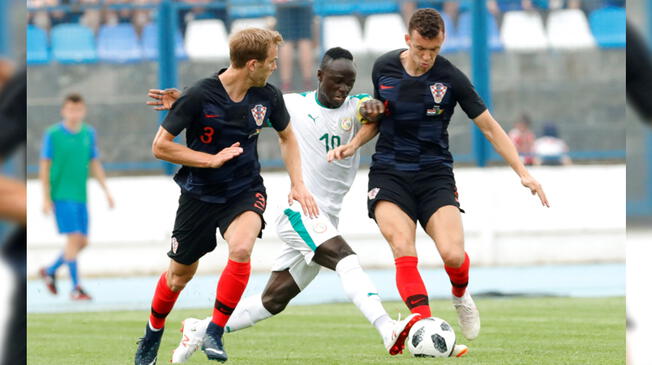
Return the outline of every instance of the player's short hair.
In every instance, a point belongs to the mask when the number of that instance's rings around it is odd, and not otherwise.
[[[445,33],[445,27],[444,22],[440,14],[437,10],[429,8],[418,9],[411,17],[408,26],[408,34],[412,34],[412,30],[416,30],[422,37],[429,39],[436,38],[440,33]]]
[[[353,56],[350,51],[340,47],[334,47],[327,50],[322,58],[320,65],[320,70],[324,68],[328,62],[333,61],[339,59],[345,59],[353,61]]]
[[[71,93],[67,95],[66,95],[64,99],[63,104],[65,104],[69,102],[77,104],[78,103],[84,103],[84,98],[78,93]]]
[[[241,68],[245,66],[248,61],[254,59],[260,61],[264,61],[267,57],[270,46],[279,45],[283,42],[282,36],[276,31],[257,28],[246,28],[234,34],[229,41],[230,59],[232,65],[236,68]]]

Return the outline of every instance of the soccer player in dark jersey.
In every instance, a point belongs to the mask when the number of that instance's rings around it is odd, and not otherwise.
[[[626,87],[628,99],[636,109],[641,117],[648,123],[652,123],[652,97],[650,93],[652,86],[652,56],[644,40],[638,32],[629,22],[626,29],[627,44],[626,49],[627,56],[626,65]]]
[[[445,58],[438,55],[445,38],[444,23],[439,13],[432,9],[420,9],[412,15],[405,38],[408,48],[391,51],[380,57],[374,64],[372,78],[376,98],[384,102],[386,107],[385,115],[379,123],[368,123],[351,142],[332,151],[329,158],[341,159],[350,156],[355,150],[375,136],[375,128],[380,132],[369,175],[368,209],[370,217],[374,219],[391,248],[395,258],[397,287],[404,302],[411,311],[426,317],[431,316],[426,288],[417,268],[418,258],[414,243],[417,220],[435,243],[452,284],[453,301],[463,334],[468,339],[476,339],[480,329],[479,312],[467,290],[470,261],[464,249],[463,228],[452,167],[453,161],[449,148],[447,128],[456,104],[460,104],[462,108],[519,176],[522,184],[539,197],[543,206],[548,206],[548,201],[540,184],[531,176],[522,163],[514,146],[505,132],[492,116],[466,76]]]
[[[298,145],[289,123],[289,116],[280,90],[266,82],[276,67],[278,48],[283,39],[276,31],[251,28],[235,33],[229,41],[231,65],[212,77],[201,80],[185,92],[174,104],[155,137],[152,148],[154,155],[159,159],[183,165],[174,178],[182,189],[168,256],[171,258],[168,271],[162,274],[157,285],[145,334],[139,343],[135,358],[135,364],[155,364],[165,321],[179,294],[196,272],[199,258],[216,248],[216,231],[217,227],[228,244],[228,261],[219,280],[212,318],[203,341],[202,349],[210,360],[227,361],[222,340],[225,324],[242,296],[250,275],[250,256],[256,237],[261,237],[265,223],[262,217],[266,207],[266,195],[257,154],[257,140],[262,127],[271,126],[279,133],[282,154],[290,176],[291,186],[288,202],[299,201],[305,214],[315,217],[319,214],[316,202],[303,183]],[[174,137],[185,129],[187,147],[174,142]]]

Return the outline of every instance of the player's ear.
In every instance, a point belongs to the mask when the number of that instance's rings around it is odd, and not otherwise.
[[[255,59],[251,59],[246,62],[246,67],[250,72],[254,72],[256,68],[256,65],[258,61]]]
[[[410,47],[410,35],[406,33],[404,36],[405,41],[407,46]]]
[[[320,83],[321,82],[322,82],[323,75],[323,71],[320,69],[318,69],[317,72],[317,77]]]

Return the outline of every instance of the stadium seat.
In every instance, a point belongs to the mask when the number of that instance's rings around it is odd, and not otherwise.
[[[368,48],[369,52],[373,54],[381,54],[391,50],[407,47],[405,43],[404,36],[406,33],[406,28],[402,18],[399,14],[378,14],[367,17],[364,28],[364,42]]]
[[[158,32],[157,24],[153,23],[144,26],[141,41],[142,45],[143,55],[146,60],[153,60],[157,59],[159,55]],[[187,59],[187,55],[184,48],[183,39],[180,31],[175,32],[175,54],[178,59]]]
[[[269,23],[268,18],[243,18],[234,20],[231,24],[231,34],[244,29],[253,27],[258,28],[269,29],[270,27]]]
[[[457,36],[459,48],[464,51],[470,51],[472,44],[472,17],[471,12],[465,12],[460,15],[457,30]],[[504,48],[500,38],[500,35],[496,21],[493,15],[487,13],[487,37],[490,51],[500,51]]]
[[[314,11],[315,15],[322,16],[349,15],[357,11],[357,6],[354,1],[346,0],[314,0]]]
[[[31,65],[48,63],[50,60],[50,56],[48,50],[48,41],[46,32],[42,29],[33,25],[28,25],[26,33],[26,62]]]
[[[446,13],[442,12],[441,16],[444,22],[446,37],[445,41],[442,47],[442,53],[449,53],[456,52],[460,49],[460,45],[457,28],[452,20]]]
[[[325,50],[335,47],[341,47],[346,49],[355,54],[362,54],[367,52],[367,48],[362,36],[362,29],[358,19],[354,16],[330,16],[323,18],[322,22],[323,46]]]
[[[547,21],[547,34],[551,47],[555,49],[574,49],[591,48],[595,47],[595,40],[590,31],[587,19],[582,10],[577,9],[553,10],[549,15]]]
[[[185,45],[186,51],[190,59],[197,60],[206,60],[227,59],[229,55],[229,50],[227,33],[225,25],[221,20],[213,19],[207,20],[199,20],[191,21],[187,26],[185,38]]]
[[[51,35],[52,55],[53,59],[61,63],[88,63],[97,62],[97,53],[94,35],[91,29],[79,24],[69,24],[67,23],[54,26],[51,31]]]
[[[598,45],[603,48],[607,48],[626,47],[626,12],[624,8],[616,7],[605,7],[607,8],[598,9],[592,12],[589,16],[589,21],[592,33],[595,38]]]
[[[511,51],[516,51],[525,52],[542,50],[548,48],[548,42],[541,17],[538,12],[516,11],[511,11],[504,14],[501,32],[501,38],[506,50]]]
[[[377,14],[394,13],[400,13],[399,3],[395,0],[359,0],[357,3],[357,7],[356,11],[363,15]]]
[[[97,48],[99,59],[104,62],[123,63],[138,61],[142,60],[143,54],[139,40],[133,25],[126,23],[116,24],[111,26],[107,25],[101,26],[98,33],[97,44]]]
[[[259,18],[268,16],[272,16],[275,14],[275,10],[274,6],[270,0],[229,0],[228,14],[231,19],[250,18]]]

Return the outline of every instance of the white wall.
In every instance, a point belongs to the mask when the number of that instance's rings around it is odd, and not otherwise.
[[[606,262],[625,262],[625,165],[532,168],[532,173],[543,184],[551,204],[550,210],[545,208],[521,186],[518,177],[508,168],[456,168],[456,178],[462,206],[467,213],[463,215],[467,249],[474,265],[522,265],[560,263]],[[169,176],[112,178],[108,181],[118,207],[110,211],[96,182],[90,183],[91,245],[82,255],[80,269],[86,275],[159,273],[167,266],[167,252],[180,190]],[[373,221],[368,218],[366,209],[367,171],[360,171],[352,189],[346,198],[340,218],[340,229],[344,237],[358,253],[364,267],[390,267],[394,264],[390,251]],[[28,274],[33,276],[40,266],[50,263],[60,251],[64,241],[57,233],[53,217],[41,214],[42,193],[37,180],[28,181]],[[285,173],[264,173],[268,196],[268,209],[265,215],[268,226],[263,240],[257,241],[252,260],[255,270],[268,270],[280,248],[273,225],[289,190],[289,180]],[[422,265],[429,266],[442,265],[432,242],[418,227],[417,244]],[[215,272],[223,266],[227,252],[224,241],[218,236],[218,248],[203,259],[200,268],[200,272]]]

